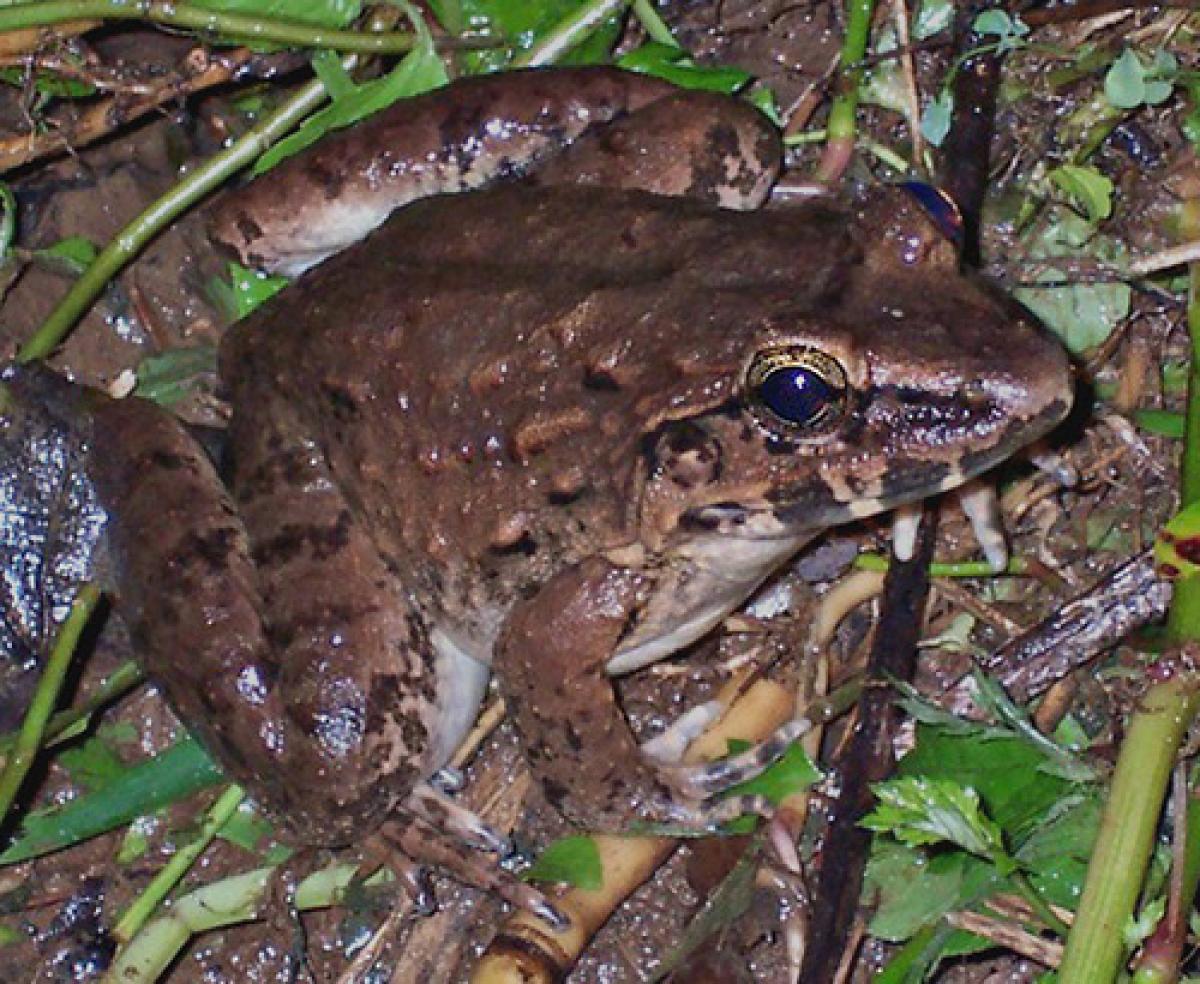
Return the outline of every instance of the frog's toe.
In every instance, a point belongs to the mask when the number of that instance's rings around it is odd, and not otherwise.
[[[713,761],[693,764],[659,764],[656,770],[661,781],[685,799],[703,800],[726,791],[759,775],[780,758],[795,741],[813,728],[813,722],[807,718],[795,718],[781,726],[768,738],[743,752]]]
[[[406,802],[406,807],[434,828],[456,838],[471,848],[505,857],[512,853],[513,847],[511,839],[498,831],[476,814],[456,802],[435,785],[427,782],[418,785],[413,789]]]
[[[542,893],[492,861],[484,861],[463,850],[455,839],[416,816],[408,816],[384,824],[380,829],[381,836],[410,860],[435,867],[462,882],[498,896],[512,905],[532,913],[559,930],[569,927],[570,922]]]

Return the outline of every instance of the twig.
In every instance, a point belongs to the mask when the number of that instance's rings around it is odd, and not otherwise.
[[[570,889],[556,894],[549,893],[556,908],[571,918],[571,926],[558,932],[528,912],[515,912],[500,930],[472,974],[472,984],[514,984],[558,980],[568,971],[593,935],[617,906],[655,871],[678,846],[678,840],[667,837],[591,835],[601,857],[604,882],[599,890]],[[759,681],[731,706],[727,714],[688,750],[688,761],[725,755],[728,738],[761,740],[790,718],[794,709],[794,697],[786,688],[769,681]]]
[[[185,59],[182,73],[156,82],[134,100],[124,96],[113,97],[88,105],[78,120],[44,132],[14,135],[0,141],[0,173],[64,151],[89,145],[169,102],[227,82],[245,65],[257,56],[248,49],[242,48],[224,55],[218,59],[209,59],[205,52],[197,48]]]
[[[0,55],[9,56],[35,51],[44,46],[48,41],[59,41],[67,37],[82,34],[94,29],[102,23],[98,20],[62,21],[52,30],[44,28],[32,28],[8,31],[0,35]]]
[[[869,832],[858,824],[873,801],[870,784],[884,778],[892,766],[891,743],[898,718],[888,680],[909,680],[915,665],[916,644],[920,632],[929,583],[927,571],[935,539],[935,512],[926,508],[914,556],[908,561],[895,563],[886,576],[882,609],[872,644],[868,668],[869,682],[860,701],[857,724],[847,749],[837,764],[843,783],[829,823],[813,905],[810,935],[799,979],[804,984],[831,981],[854,922],[870,840]]]
[[[233,144],[195,168],[189,175],[148,207],[107,244],[17,356],[20,362],[43,358],[53,351],[111,279],[168,224],[238,171],[252,163],[264,150],[289,131],[326,99],[326,91],[320,80],[312,80],[303,86],[273,113],[264,119]]]

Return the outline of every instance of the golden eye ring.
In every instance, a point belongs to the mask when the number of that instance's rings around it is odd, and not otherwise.
[[[845,414],[849,391],[847,374],[838,360],[822,350],[802,345],[788,345],[763,350],[755,354],[746,373],[746,389],[751,409],[768,425],[783,426],[803,436],[813,436],[824,433],[835,427]]]

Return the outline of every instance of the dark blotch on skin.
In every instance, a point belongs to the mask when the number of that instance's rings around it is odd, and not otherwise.
[[[263,235],[263,231],[260,225],[250,216],[244,212],[239,212],[235,219],[235,227],[246,242],[251,242],[259,238]]]
[[[882,481],[882,497],[887,500],[910,495],[914,489],[932,486],[947,478],[951,470],[948,464],[921,460],[907,461],[902,459],[893,461]]]
[[[321,388],[328,404],[334,412],[335,419],[341,422],[350,422],[358,420],[361,416],[361,411],[356,398],[348,389],[328,383],[322,383]]]
[[[253,545],[252,555],[257,565],[279,565],[291,560],[307,549],[313,559],[320,561],[329,558],[348,545],[352,518],[348,510],[341,510],[333,526],[316,526],[298,523],[285,524],[275,536],[265,541]]]
[[[186,566],[196,560],[201,560],[210,571],[217,572],[225,569],[229,557],[236,547],[239,531],[232,527],[217,527],[203,532],[191,531],[182,538],[178,546],[175,561],[176,566]]]

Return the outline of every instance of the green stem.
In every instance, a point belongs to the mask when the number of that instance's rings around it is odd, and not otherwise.
[[[998,574],[1019,576],[1029,574],[1029,564],[1026,559],[1019,557],[1012,557],[1004,571],[997,572],[985,561],[935,562],[930,565],[930,573],[931,577],[954,578],[981,578],[997,576]],[[854,566],[861,570],[884,572],[888,570],[890,565],[889,559],[883,555],[875,553],[861,553],[854,559]]]
[[[1189,917],[1200,880],[1200,802],[1197,798],[1196,775],[1191,776],[1185,820],[1182,833],[1182,850],[1183,860],[1178,895],[1172,889],[1171,904],[1150,938],[1146,940],[1132,980],[1134,984],[1171,984],[1178,980],[1180,963],[1187,941]]]
[[[91,714],[105,705],[128,691],[146,678],[137,663],[130,661],[120,666],[81,704],[56,713],[46,726],[44,735],[48,746],[64,738],[72,736],[81,728],[85,726]],[[19,742],[21,736],[17,733],[0,736],[0,755],[7,755]]]
[[[198,833],[192,841],[178,850],[122,915],[112,931],[119,942],[128,942],[142,927],[167,895],[183,878],[196,860],[235,812],[245,797],[244,791],[235,784],[226,788],[210,808]]]
[[[1118,758],[1074,924],[1068,936],[1059,975],[1059,984],[1107,984],[1117,978],[1125,958],[1122,930],[1130,918],[1143,885],[1172,768],[1181,743],[1197,710],[1197,680],[1181,670],[1178,675],[1151,688],[1133,713]],[[1181,509],[1200,500],[1200,269],[1192,265],[1188,317],[1192,346],[1180,487]],[[1200,639],[1200,578],[1183,578],[1177,581],[1167,620],[1169,635],[1179,644]],[[1180,231],[1193,236],[1200,227],[1200,202],[1193,200],[1184,205]]]
[[[630,0],[594,0],[580,7],[543,36],[541,40],[513,60],[512,67],[540,67],[557,62],[568,52],[580,44],[607,20],[629,5]]]
[[[831,107],[826,129],[828,136],[825,151],[817,171],[817,180],[830,183],[840,178],[854,146],[858,100],[874,7],[874,0],[848,0],[847,27],[840,54],[840,70],[836,95]]]
[[[31,766],[40,747],[47,723],[55,706],[79,639],[100,598],[100,591],[97,585],[89,583],[82,588],[72,603],[71,608],[58,633],[29,707],[24,718],[17,742],[0,776],[0,817],[5,817]]]
[[[1084,889],[1059,970],[1059,984],[1106,984],[1115,980],[1123,964],[1125,948],[1123,930],[1133,912],[1152,851],[1160,813],[1177,750],[1196,708],[1194,685],[1188,680],[1176,679],[1153,687],[1140,703],[1139,709],[1132,717],[1118,759],[1096,843],[1090,860]]]
[[[280,107],[227,148],[197,167],[184,179],[148,207],[107,244],[18,354],[18,360],[24,362],[47,357],[63,339],[113,277],[145,247],[163,228],[241,169],[249,165],[269,146],[292,129],[326,99],[326,90],[319,80],[313,80],[303,86]]]
[[[103,980],[107,984],[150,984],[157,981],[186,945],[191,936],[207,930],[250,921],[262,903],[269,880],[279,869],[263,867],[204,886],[174,901],[168,914],[154,920],[141,931],[128,947],[121,950]],[[333,906],[341,901],[357,870],[356,866],[343,864],[317,871],[303,880],[295,892],[295,907],[300,911]],[[392,876],[386,868],[362,882],[365,887],[374,887],[389,880]]]
[[[43,0],[35,3],[24,3],[0,9],[0,33],[83,19],[144,20],[159,24],[263,42],[303,47],[324,48],[357,53],[402,53],[411,50],[415,36],[408,32],[375,33],[325,28],[301,22],[217,11],[180,0]]]
[[[653,4],[648,0],[633,0],[632,7],[633,11],[651,40],[661,44],[678,47],[679,45],[668,25],[662,20]]]

